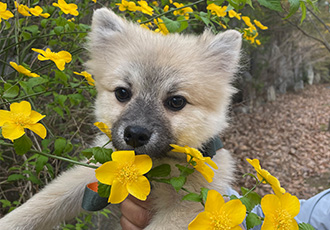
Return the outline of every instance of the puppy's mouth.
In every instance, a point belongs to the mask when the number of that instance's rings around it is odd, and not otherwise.
[[[119,150],[134,150],[136,154],[146,154],[153,158],[160,158],[166,156],[168,152],[172,149],[170,146],[171,143],[174,143],[172,138],[168,135],[159,135],[159,133],[154,131],[152,132],[145,128],[140,126],[128,126],[121,132],[115,133],[112,138],[114,147]]]

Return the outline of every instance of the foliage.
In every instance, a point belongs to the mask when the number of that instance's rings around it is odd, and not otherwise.
[[[86,55],[85,46],[92,10],[105,5],[113,9],[118,13],[140,23],[142,27],[164,34],[199,32],[205,27],[209,27],[215,33],[230,28],[241,31],[246,41],[254,46],[260,46],[259,31],[267,28],[258,21],[240,13],[243,8],[248,7],[263,6],[276,11],[282,11],[286,8],[279,1],[223,0],[207,1],[201,0],[193,2],[185,1],[178,3],[169,0],[153,1],[150,5],[145,1],[132,1],[130,5],[125,1],[95,1],[83,0],[76,4],[72,1],[24,1],[0,3],[0,48],[0,71],[1,75],[0,88],[0,104],[3,115],[13,103],[26,101],[34,112],[47,116],[40,123],[47,131],[47,136],[41,135],[29,126],[25,126],[24,134],[8,140],[4,132],[5,128],[11,127],[8,122],[1,123],[2,130],[0,156],[5,177],[1,178],[6,186],[1,187],[6,198],[1,201],[3,212],[11,210],[26,200],[30,194],[37,192],[39,188],[54,178],[61,169],[77,164],[95,168],[95,166],[79,162],[85,157],[91,158],[89,163],[104,163],[111,160],[112,150],[102,147],[86,149],[87,143],[96,131],[91,124],[92,102],[96,94],[91,76],[82,70]],[[177,191],[183,189],[188,176],[194,172],[194,155],[186,166],[176,165],[181,175],[173,178],[168,178],[170,170],[167,165],[154,168],[148,175],[150,180],[172,184]],[[290,0],[287,18],[301,9],[303,21],[306,14],[306,5],[314,5],[310,0]],[[202,188],[200,194],[188,193],[183,199],[205,203],[207,190]],[[86,228],[78,218],[76,226],[66,225],[63,229]],[[18,187],[17,199],[8,196],[12,187]],[[248,192],[243,196],[256,199],[256,195]],[[256,202],[246,205],[249,210]],[[22,121],[17,118],[16,122],[23,126]]]

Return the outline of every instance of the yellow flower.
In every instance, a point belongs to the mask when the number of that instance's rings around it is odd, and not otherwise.
[[[43,10],[40,6],[34,6],[36,7],[32,8],[29,9],[32,15],[37,16],[41,16],[45,18],[47,18],[51,15],[48,13],[43,13],[42,14]]]
[[[236,17],[238,20],[241,20],[241,16],[240,18],[241,13],[237,13],[237,12],[233,10],[229,10],[231,11],[228,11],[228,14],[230,18]]]
[[[264,196],[261,201],[261,205],[263,212],[265,216],[264,222],[260,230],[298,230],[299,228],[297,223],[294,217],[298,215],[300,208],[300,203],[297,197],[293,196],[287,193],[279,197],[273,194],[269,194]]]
[[[63,0],[58,0],[58,3],[53,3],[52,5],[56,7],[59,7],[61,10],[62,11],[66,14],[70,14],[78,17],[79,13],[77,10],[78,6],[76,4],[70,3],[72,4],[68,4]]]
[[[112,139],[111,131],[110,129],[105,123],[101,122],[96,122],[93,124],[101,130],[99,131],[101,131],[106,134],[109,138],[111,141]]]
[[[138,3],[141,7],[139,8],[139,12],[140,11],[145,14],[147,14],[151,16],[153,15],[153,10],[154,12],[153,8],[149,7],[147,2],[145,1],[138,1]]]
[[[2,20],[3,19],[8,20],[10,18],[14,16],[11,12],[7,10],[7,4],[5,3],[0,2],[0,24]]]
[[[31,16],[30,12],[29,14],[29,10],[30,10],[28,6],[22,4],[18,4],[16,1],[14,2],[16,9],[17,7],[18,12],[24,16]]]
[[[18,72],[30,77],[39,77],[41,76],[35,73],[31,73],[31,71],[25,68],[21,65],[18,65],[14,62],[10,62],[10,65]]]
[[[260,40],[256,39],[255,41],[257,45],[261,45],[261,44]]]
[[[268,29],[268,27],[261,24],[261,22],[257,20],[254,20],[255,25],[261,29],[264,30]]]
[[[184,8],[183,8],[179,10],[173,12],[174,15],[184,15],[185,19],[188,20],[189,18],[189,13],[193,12],[193,9],[190,7],[186,7]],[[177,8],[184,7],[184,4],[175,2],[172,4],[175,5]]]
[[[167,5],[166,5],[163,10],[165,11],[163,12],[167,12],[169,10],[169,6]]]
[[[212,14],[216,14],[219,17],[225,17],[227,13],[226,11],[227,7],[227,6],[222,7],[217,5],[213,3],[212,3],[208,5],[207,8],[207,9],[211,11]]]
[[[41,49],[38,49],[32,48],[33,51],[40,53],[37,58],[41,61],[50,60],[54,62],[56,64],[57,68],[61,70],[62,72],[65,68],[65,63],[67,63],[71,62],[72,58],[71,54],[69,52],[65,51],[61,51],[57,53],[55,52],[51,52],[51,51],[48,47],[45,51]]]
[[[130,194],[140,200],[146,200],[146,199],[150,192],[150,184],[147,178],[142,175],[146,173],[152,168],[152,162],[151,158],[147,155],[137,155],[136,157],[134,151],[116,151],[112,153],[112,161],[107,162],[102,165],[97,169],[95,171],[96,178],[103,184],[111,185],[111,190],[108,202],[116,204],[116,203],[120,203]]]
[[[95,3],[98,1],[96,0],[91,0]]]
[[[159,18],[155,19],[154,20],[155,25],[159,28],[155,30],[155,32],[159,32],[164,35],[170,34],[169,33],[169,32],[167,28],[162,19]]]
[[[155,6],[159,6],[158,2],[157,1],[153,1],[152,4]]]
[[[141,7],[139,8],[139,12],[140,11],[145,14],[147,14],[151,16],[153,15],[154,11],[155,10],[151,8],[146,1],[138,1],[138,2]]]
[[[210,167],[205,164],[206,163],[215,169],[218,169],[217,165],[212,161],[210,157],[203,157],[202,153],[198,150],[194,148],[192,148],[188,146],[182,147],[177,145],[171,144],[170,146],[175,149],[171,151],[179,152],[187,154],[187,162],[190,162],[191,159],[196,162],[196,163],[197,164],[192,166],[203,175],[203,176],[209,183],[213,181],[214,173],[214,172]]]
[[[277,178],[271,175],[267,170],[261,169],[261,167],[258,159],[254,159],[252,160],[247,158],[246,160],[254,167],[257,173],[257,176],[260,181],[264,180],[263,179],[267,181],[262,183],[266,183],[270,184],[275,194],[280,197],[284,192],[285,194],[285,189],[280,186],[280,183]]]
[[[122,11],[126,11],[126,10],[134,12],[140,8],[136,6],[135,2],[131,2],[131,1],[129,2],[125,0],[122,0],[122,2],[117,4],[115,4],[119,6],[119,10]]]
[[[19,138],[25,134],[24,128],[29,129],[39,135],[43,140],[46,136],[47,132],[45,128],[41,123],[36,123],[46,116],[34,111],[32,111],[30,103],[26,101],[23,101],[19,103],[12,103],[10,106],[10,111],[0,110],[0,126],[2,126],[2,133],[3,137],[11,140],[12,141]]]
[[[242,16],[242,19],[249,28],[251,33],[256,30],[258,30],[256,28],[251,22],[250,18],[246,16]]]
[[[209,190],[208,193],[205,205],[205,211],[198,214],[196,218],[188,225],[188,230],[199,230],[203,229],[214,230],[238,230],[242,228],[238,226],[245,220],[246,213],[246,207],[242,204],[240,200],[236,199],[235,200],[231,200],[226,203],[220,193],[214,190]]]
[[[92,86],[96,85],[94,83],[95,81],[92,77],[92,75],[85,71],[84,71],[80,73],[76,72],[73,73],[79,75],[86,77],[84,78],[89,82],[87,83]]]

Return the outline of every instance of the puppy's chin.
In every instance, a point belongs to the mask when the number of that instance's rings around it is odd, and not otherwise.
[[[149,144],[140,147],[134,148],[131,146],[125,144],[121,144],[117,143],[114,141],[113,143],[114,147],[118,150],[134,150],[136,155],[146,154],[150,156],[152,158],[161,158],[166,157],[168,152],[171,151],[172,148],[168,145],[161,146],[159,145],[157,146]]]

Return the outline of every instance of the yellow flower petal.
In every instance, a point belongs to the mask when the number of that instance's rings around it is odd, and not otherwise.
[[[194,220],[188,225],[188,230],[213,230],[213,228],[211,226],[211,221],[212,215],[208,212],[205,211],[198,214]]]
[[[110,161],[108,162],[106,162],[100,166],[100,167],[95,170],[95,175],[98,181],[99,181],[104,184],[112,185],[113,182],[116,176],[116,175],[118,168],[118,162]]]
[[[2,134],[4,138],[9,139],[12,141],[19,138],[25,134],[24,128],[22,126],[7,122],[8,123],[4,123],[4,125],[2,127]]]
[[[227,214],[230,218],[231,227],[241,224],[244,220],[246,215],[246,208],[242,203],[241,201],[237,199],[238,200],[231,200],[224,204],[221,211]]]
[[[194,166],[195,169],[202,174],[202,175],[210,184],[213,180],[213,178],[215,174],[214,171],[203,162],[198,160],[196,160],[196,166]]]
[[[146,177],[142,176],[141,176],[137,178],[137,180],[129,184],[127,184],[127,189],[129,193],[130,194],[140,200],[146,200],[150,192],[150,183]]]
[[[31,112],[31,107],[30,103],[26,101],[23,101],[19,103],[16,102],[11,104],[10,107],[11,112],[14,113],[21,114],[25,116],[30,116]]]
[[[299,213],[300,208],[300,204],[299,199],[295,196],[290,195],[292,194],[286,193],[280,197],[280,199],[282,206],[283,209],[287,210],[290,215],[294,217],[295,215],[296,217]]]
[[[58,69],[62,71],[65,69],[65,61],[62,59],[55,59],[53,60]]]
[[[116,151],[112,153],[112,160],[120,163],[124,163],[129,165],[133,164],[133,163],[135,159],[135,155],[134,151]]]
[[[145,155],[137,155],[135,158],[135,159],[134,163],[137,168],[139,173],[142,175],[148,172],[152,167],[152,162],[151,158],[147,155],[143,154]]]
[[[4,110],[0,110],[0,126],[2,126],[5,124],[3,123],[10,122],[11,122],[11,113],[8,111]]]
[[[42,124],[38,123],[34,124],[29,124],[24,127],[29,129],[38,135],[43,139],[45,138],[47,134],[47,130],[46,129]]]
[[[36,123],[37,122],[44,118],[46,115],[43,115],[35,111],[31,111],[30,118],[32,123]]]
[[[105,133],[109,138],[111,141],[112,137],[110,129],[105,123],[101,122],[95,122],[94,125],[99,128],[101,132]],[[76,72],[74,72],[76,74],[81,75],[83,75]]]
[[[72,58],[72,56],[69,52],[65,51],[60,51],[59,53],[58,51],[59,58],[62,59],[67,63],[71,62]]]
[[[275,210],[279,209],[281,206],[280,200],[276,195],[272,194],[268,194],[264,196],[261,201],[261,205],[264,215],[267,216],[271,215],[274,211]]]
[[[224,199],[221,195],[220,193],[215,190],[209,190],[208,192],[206,201],[205,206],[205,211],[210,212],[212,212],[219,211],[221,208],[225,203]]]
[[[115,204],[121,203],[121,202],[125,200],[125,199],[128,195],[129,194],[125,186],[121,183],[116,180],[114,180],[112,185],[111,188],[110,196],[109,197],[108,202]]]

